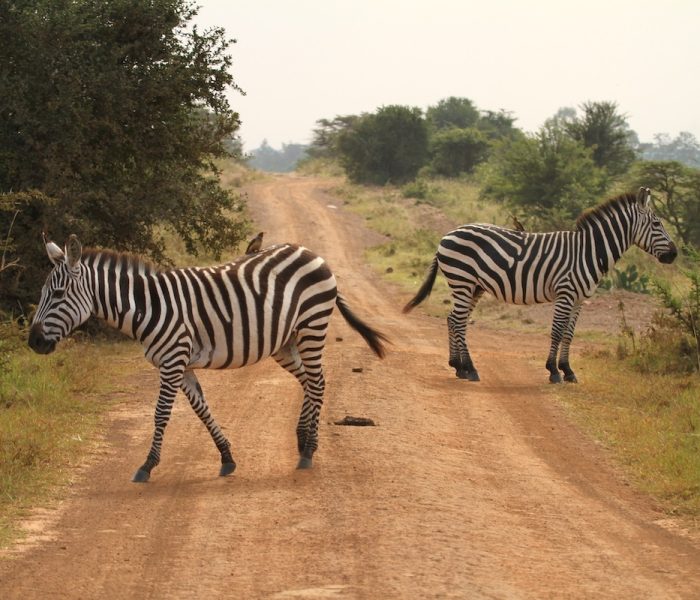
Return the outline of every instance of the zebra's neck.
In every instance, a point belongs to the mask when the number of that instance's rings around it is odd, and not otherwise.
[[[82,260],[89,270],[93,296],[93,315],[104,320],[108,324],[135,339],[139,337],[139,331],[147,316],[155,283],[157,272],[147,263],[126,254],[122,255],[109,252],[91,251]]]
[[[605,211],[605,213],[593,214],[583,222],[578,224],[579,232],[583,237],[585,247],[585,253],[589,258],[589,267],[597,276],[598,281],[608,272],[632,244],[634,228],[634,223],[630,216],[634,213],[626,213],[620,206],[618,210]]]

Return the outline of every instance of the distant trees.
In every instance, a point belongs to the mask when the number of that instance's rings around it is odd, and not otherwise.
[[[463,173],[471,173],[477,165],[487,158],[489,147],[489,143],[484,135],[475,127],[461,129],[457,128],[444,129],[436,132],[431,136],[429,144],[430,166],[434,173],[448,177],[456,177]]]
[[[10,219],[20,210],[11,233],[19,251],[21,241],[37,249],[21,256],[28,268],[41,259],[41,269],[26,269],[19,281],[8,282],[3,271],[0,296],[25,297],[26,290],[37,285],[28,278],[45,272],[39,233],[43,227],[60,243],[70,232],[78,234],[84,242],[146,253],[160,260],[165,249],[157,228],[164,224],[178,232],[191,252],[203,246],[215,253],[239,240],[243,229],[232,213],[241,202],[219,186],[215,159],[226,156],[239,126],[238,115],[231,108],[224,92],[235,85],[231,73],[230,41],[221,28],[201,31],[190,23],[197,12],[190,0],[94,0],[90,2],[29,0],[0,3],[0,69],[0,193],[6,194],[0,207],[0,236],[8,232]]]
[[[301,144],[282,144],[282,148],[279,150],[274,149],[268,144],[267,140],[263,140],[260,147],[251,152],[251,156],[247,159],[247,163],[252,167],[263,171],[278,172],[289,172],[294,170],[298,162],[306,157],[307,150],[308,146]]]
[[[667,134],[655,134],[653,143],[640,144],[639,149],[640,154],[643,159],[651,161],[676,161],[688,166],[696,168],[700,168],[700,144],[694,135],[688,132],[680,132],[678,136],[672,138]]]
[[[691,168],[676,161],[639,161],[632,170],[631,178],[632,186],[644,185],[650,187],[654,192],[653,199],[656,213],[671,224],[680,240],[686,245],[693,245],[700,248],[700,170]]]
[[[515,211],[545,227],[557,229],[570,227],[580,212],[593,203],[604,190],[606,173],[594,161],[591,149],[571,137],[558,121],[549,121],[538,132],[513,139],[507,138],[495,143],[490,159],[482,171],[483,184],[482,193],[503,202]]]
[[[379,184],[405,182],[414,178],[427,159],[428,149],[428,134],[426,124],[420,109],[403,106],[393,105],[380,108],[376,113],[362,115],[338,134],[337,147],[340,157],[340,161],[348,176],[354,182]]]
[[[435,105],[428,108],[426,112],[426,122],[431,131],[438,131],[453,128],[464,129],[476,126],[480,116],[479,111],[471,100],[467,98],[451,97],[441,100]]]

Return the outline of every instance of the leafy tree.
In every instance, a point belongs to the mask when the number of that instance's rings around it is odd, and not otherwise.
[[[431,159],[430,166],[435,173],[449,177],[455,177],[462,173],[469,173],[473,171],[474,167],[486,158],[489,145],[484,135],[476,128],[461,129],[451,128],[436,132],[429,140],[429,151]]]
[[[480,115],[478,110],[471,100],[467,98],[451,97],[440,100],[437,105],[429,107],[426,112],[426,121],[431,131],[437,131],[454,127],[462,129],[473,127],[479,122]]]
[[[654,190],[653,202],[657,213],[672,225],[681,241],[686,245],[700,246],[700,170],[688,167],[676,161],[639,161],[632,170],[631,181],[633,186],[647,186]]]
[[[626,116],[619,113],[616,102],[586,102],[581,107],[583,113],[582,117],[577,117],[565,121],[564,126],[569,135],[587,147],[592,149],[592,156],[595,163],[598,167],[605,168],[608,174],[614,177],[625,174],[636,157],[631,143],[635,136],[628,126]]]
[[[341,163],[349,178],[355,182],[364,183],[385,184],[389,182],[401,183],[412,179],[427,160],[428,146],[427,128],[420,109],[403,106],[392,105],[379,108],[376,113],[363,115],[349,128],[340,132],[337,142]]]
[[[595,165],[591,150],[570,137],[563,128],[552,122],[547,122],[538,132],[513,139],[503,139],[495,143],[491,156],[482,171],[484,195],[501,201],[541,227],[568,229],[583,209],[592,205],[605,189],[604,171]]]
[[[672,139],[668,134],[657,134],[654,136],[655,142],[651,144],[641,144],[639,150],[643,159],[651,161],[676,161],[695,168],[700,168],[700,144],[694,135],[688,132],[680,132],[678,136]]]
[[[475,126],[490,140],[506,137],[513,137],[521,134],[520,130],[513,126],[516,118],[509,112],[502,109],[498,111],[483,111]]]
[[[0,193],[31,193],[31,201],[21,195],[6,202],[39,218],[33,223],[19,217],[12,232],[16,239],[27,237],[39,245],[39,227],[43,224],[58,242],[72,231],[87,243],[147,253],[157,259],[163,258],[163,243],[156,232],[159,224],[167,224],[180,234],[191,252],[202,246],[215,253],[239,240],[243,226],[228,212],[240,205],[237,199],[219,186],[215,159],[227,155],[226,148],[239,126],[238,116],[230,107],[224,92],[233,84],[229,51],[232,42],[219,27],[202,32],[190,23],[197,11],[189,0],[16,0],[0,3],[0,74]],[[0,231],[7,231],[9,211],[0,211]]]
[[[311,144],[306,152],[312,158],[338,158],[337,140],[340,134],[353,126],[359,118],[357,115],[338,115],[332,119],[320,119],[316,121],[317,126],[313,131],[313,136]]]

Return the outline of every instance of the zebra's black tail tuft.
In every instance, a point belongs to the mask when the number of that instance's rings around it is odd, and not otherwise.
[[[437,273],[438,263],[436,254],[433,260],[427,274],[426,278],[414,298],[405,305],[403,309],[403,313],[407,313],[417,306],[429,296],[435,281]]]
[[[385,354],[385,348],[382,342],[389,342],[388,338],[381,333],[373,329],[354,314],[350,309],[342,295],[339,292],[336,297],[336,303],[342,315],[351,327],[357,331],[362,336],[373,351],[379,358],[384,358]]]

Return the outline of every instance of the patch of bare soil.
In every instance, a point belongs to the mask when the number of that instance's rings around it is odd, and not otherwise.
[[[362,262],[362,249],[378,239],[324,190],[323,180],[282,177],[250,185],[249,204],[268,242],[301,242],[326,257],[354,311],[394,341],[385,361],[378,361],[340,317],[335,316],[325,356],[327,387],[318,451],[313,469],[297,472],[294,430],[302,393],[292,378],[271,360],[237,371],[201,372],[200,379],[213,411],[231,439],[238,469],[230,478],[218,478],[218,454],[202,426],[181,398],[166,435],[162,462],[147,485],[131,484],[129,478],[148,452],[157,379],[131,381],[129,369],[124,369],[125,385],[135,396],[112,415],[100,455],[86,466],[43,539],[23,551],[8,552],[0,562],[0,589],[4,598],[623,598],[697,598],[700,587],[700,552],[692,542],[655,523],[662,516],[621,482],[598,446],[580,434],[551,400],[541,364],[547,343],[524,334],[475,327],[471,340],[482,383],[458,381],[448,367],[445,323],[417,312],[405,317],[400,311],[407,298],[377,278]],[[360,415],[374,420],[375,427],[340,427],[332,424],[347,415]]]

